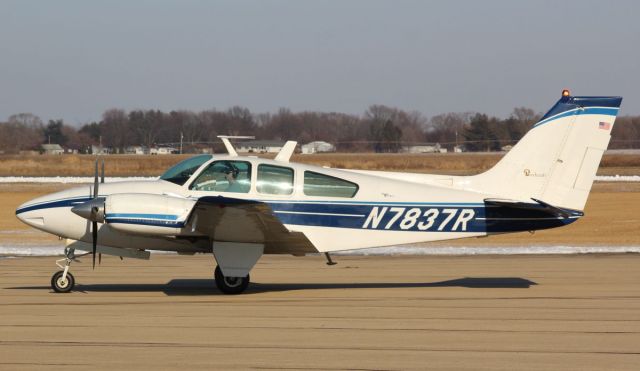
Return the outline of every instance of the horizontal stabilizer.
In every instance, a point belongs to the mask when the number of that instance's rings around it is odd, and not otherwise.
[[[501,199],[485,199],[485,213],[484,217],[487,234],[510,232],[529,231],[559,227],[572,223],[584,215],[581,211],[557,207],[536,199],[531,199],[536,202],[526,202]]]
[[[502,208],[506,210],[510,209],[515,210],[520,210],[524,211],[528,210],[536,214],[544,214],[549,216],[553,216],[561,218],[572,218],[584,216],[584,213],[581,211],[557,207],[540,200],[533,198],[531,199],[536,203],[531,203],[512,200],[494,199],[485,199],[484,202],[486,206],[490,206]]]

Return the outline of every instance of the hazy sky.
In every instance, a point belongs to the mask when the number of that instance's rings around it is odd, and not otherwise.
[[[72,124],[98,119],[107,108],[208,109],[242,105],[256,112],[275,111],[280,108],[361,113],[371,104],[385,104],[430,115],[452,111],[479,111],[506,117],[515,106],[527,106],[539,111],[546,110],[567,86],[577,95],[623,95],[623,114],[640,114],[640,1],[353,1],[130,1],[19,1],[0,1],[0,121],[14,113],[33,112],[44,119],[61,118]]]

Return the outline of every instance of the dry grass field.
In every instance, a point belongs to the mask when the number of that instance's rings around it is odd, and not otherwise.
[[[368,170],[402,171],[426,173],[471,174],[479,173],[492,167],[504,154],[498,153],[398,154],[350,153],[330,153],[332,154],[295,155],[292,161],[322,166]],[[33,155],[29,156],[4,155],[0,157],[0,176],[92,176],[95,156],[85,155]],[[134,155],[111,155],[102,157],[106,164],[106,172],[108,176],[157,176],[174,164],[193,155],[138,156]],[[599,171],[599,175],[640,175],[640,155],[628,154],[609,154],[604,156]]]
[[[94,171],[94,163],[97,156],[85,155],[32,155],[28,156],[10,155],[0,156],[0,176],[92,176]],[[174,164],[190,156],[146,156],[124,155],[111,155],[99,157],[105,160],[106,175],[117,176],[157,176]]]

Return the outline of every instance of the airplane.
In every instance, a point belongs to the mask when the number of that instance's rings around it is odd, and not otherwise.
[[[92,255],[94,269],[97,254],[149,260],[151,251],[172,251],[180,255],[201,253],[212,254],[217,264],[214,270],[215,285],[225,294],[241,294],[251,281],[249,273],[263,254],[289,254],[297,256],[325,253],[329,265],[333,263],[330,254],[337,251],[485,236],[503,233],[540,230],[568,225],[581,217],[602,156],[610,141],[610,135],[623,98],[612,96],[573,96],[566,89],[555,104],[494,167],[483,173],[471,176],[435,175],[379,171],[337,169],[289,162],[297,143],[289,140],[274,159],[239,156],[230,140],[238,137],[221,136],[228,154],[200,155],[187,159],[170,168],[156,180],[104,183],[104,161],[99,182],[97,160],[93,187],[82,186],[39,197],[17,207],[16,216],[26,224],[66,240],[65,258],[55,262],[61,269],[52,276],[51,285],[55,292],[71,292],[76,280],[69,270],[77,249]]]

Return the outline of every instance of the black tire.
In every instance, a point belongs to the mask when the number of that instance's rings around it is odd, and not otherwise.
[[[245,277],[225,277],[222,272],[219,266],[216,266],[214,274],[215,282],[219,290],[225,294],[232,295],[236,295],[244,292],[248,285],[250,281],[250,276],[248,275]]]
[[[66,281],[62,281],[62,278],[64,271],[61,270],[53,274],[51,281],[51,286],[54,291],[58,293],[67,293],[73,290],[75,284],[75,280],[73,275],[69,272],[67,272]]]

